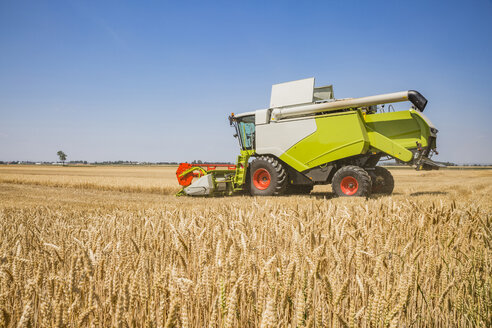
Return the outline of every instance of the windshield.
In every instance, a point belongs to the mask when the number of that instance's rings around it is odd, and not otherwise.
[[[255,117],[253,114],[252,116],[248,116],[238,119],[238,132],[240,136],[240,141],[241,139],[243,149],[253,149],[254,147],[255,125]]]

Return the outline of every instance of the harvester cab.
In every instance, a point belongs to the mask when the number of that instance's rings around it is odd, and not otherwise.
[[[234,127],[237,133],[233,135],[238,139],[240,148],[242,150],[250,150],[254,149],[255,127],[255,116],[251,115],[239,117],[235,117],[233,112],[229,118],[230,125]]]
[[[235,137],[239,140],[240,152],[236,164],[222,166],[218,164],[194,165],[183,163],[179,166],[176,175],[183,188],[177,195],[230,195],[243,192],[255,195],[308,194],[316,184],[332,184],[333,191],[340,196],[367,196],[373,193],[391,194],[394,187],[393,177],[387,169],[377,165],[381,159],[386,158],[410,165],[419,170],[439,169],[440,165],[430,159],[436,151],[437,129],[423,113],[428,101],[417,91],[411,90],[359,98],[334,99],[333,86],[314,87],[314,78],[310,78],[273,85],[269,108],[229,116],[229,120],[235,131]],[[385,104],[408,101],[412,104],[410,110],[382,110]]]

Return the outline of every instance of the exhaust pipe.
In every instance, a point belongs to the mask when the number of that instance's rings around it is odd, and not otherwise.
[[[404,91],[386,94],[365,97],[348,99],[344,99],[328,102],[316,104],[305,105],[288,108],[276,108],[272,110],[272,120],[279,120],[283,118],[318,113],[318,112],[333,111],[344,109],[364,107],[369,106],[396,102],[409,101],[422,113],[427,103],[427,99],[418,92],[414,90],[410,90],[408,91]]]

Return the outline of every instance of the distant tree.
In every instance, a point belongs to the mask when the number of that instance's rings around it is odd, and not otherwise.
[[[60,150],[60,151],[57,152],[58,158],[59,156],[60,162],[61,160],[63,164],[63,166],[67,158],[67,156],[64,152]]]

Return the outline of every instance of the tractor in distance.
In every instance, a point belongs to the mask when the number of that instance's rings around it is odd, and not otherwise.
[[[382,159],[393,159],[412,166],[418,170],[437,170],[441,165],[431,160],[431,156],[436,152],[436,138],[438,130],[423,113],[428,101],[419,92],[412,90],[358,98],[335,99],[332,85],[315,87],[313,78],[299,80],[273,85],[269,108],[238,114],[231,114],[229,121],[235,129],[240,148],[240,154],[235,165],[222,165],[218,164],[194,165],[182,162],[175,173],[182,188],[177,195],[202,196],[229,195],[240,193],[248,193],[255,196],[267,196],[287,194],[308,194],[316,184],[332,184],[333,191],[339,196],[368,196],[372,193],[392,194],[395,182],[389,170],[376,164]],[[384,104],[409,101],[412,106],[407,110],[395,111],[391,105],[385,111]]]

